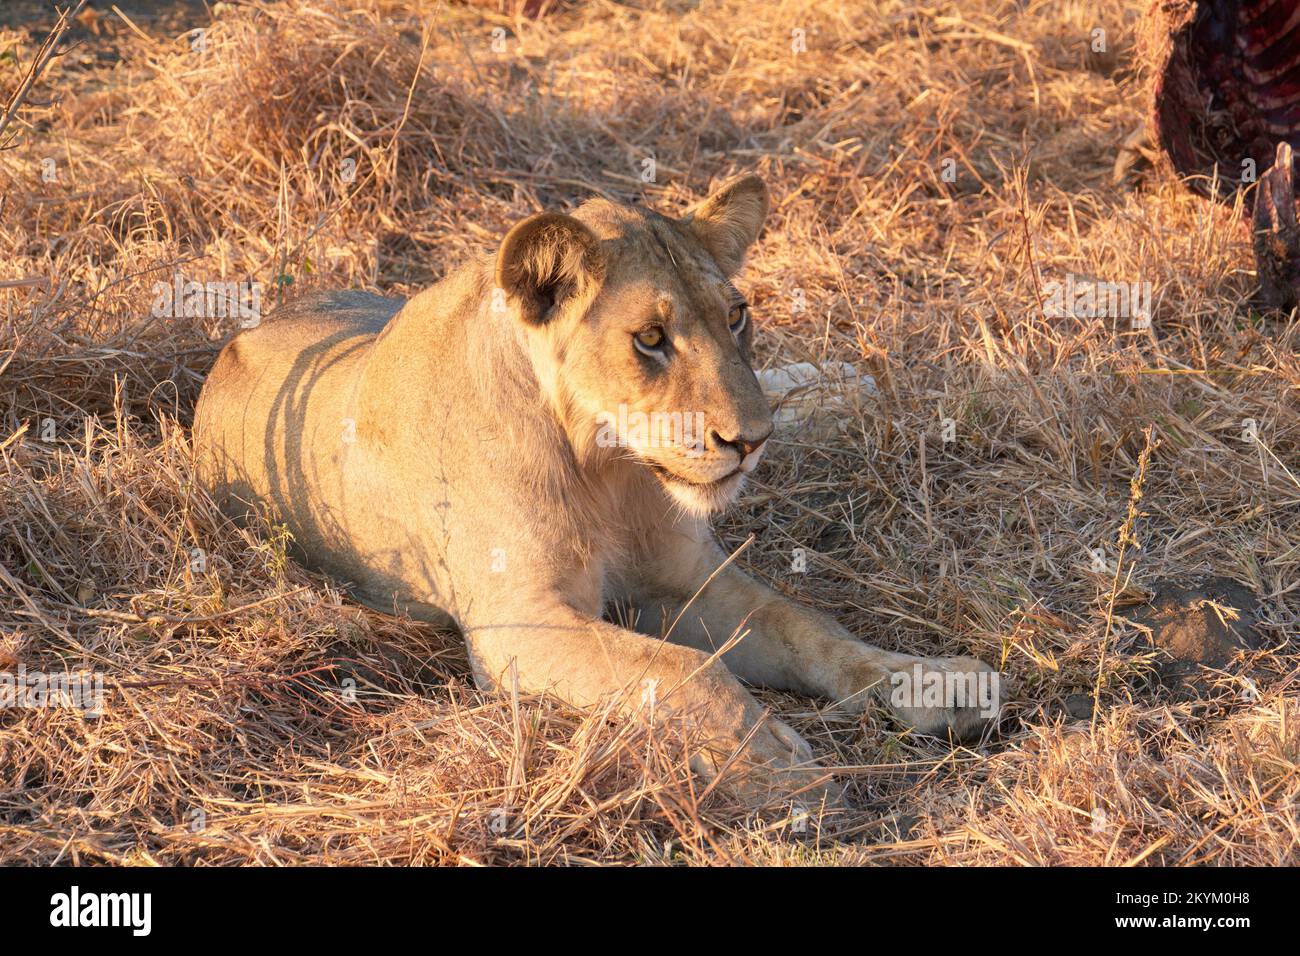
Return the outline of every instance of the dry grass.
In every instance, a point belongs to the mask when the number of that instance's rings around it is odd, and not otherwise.
[[[108,713],[95,720],[66,709],[0,711],[0,862],[244,863],[811,862],[1032,864],[1295,863],[1300,855],[1300,689],[1291,645],[1300,631],[1300,325],[1250,310],[1249,238],[1230,209],[1206,205],[1157,168],[1110,184],[1117,147],[1144,119],[1144,86],[1134,50],[1138,3],[978,0],[957,4],[571,2],[538,20],[431,2],[296,0],[222,7],[196,52],[189,38],[103,12],[82,25],[86,46],[56,60],[10,131],[19,135],[0,168],[0,666],[103,672]],[[767,579],[888,649],[975,654],[1002,665],[1009,704],[999,735],[975,751],[908,737],[876,711],[850,719],[794,695],[764,694],[849,781],[855,811],[807,834],[777,817],[753,818],[685,773],[682,740],[540,699],[486,699],[473,688],[457,637],[357,607],[286,559],[282,536],[234,531],[192,485],[185,423],[230,319],[153,319],[151,284],[170,275],[260,280],[276,299],[312,287],[420,288],[527,213],[601,194],[680,210],[719,177],[752,167],[774,187],[774,216],[741,281],[756,306],[765,361],[848,359],[875,376],[881,391],[814,438],[786,438],[720,533],[732,547],[758,532],[744,559]],[[1230,576],[1260,595],[1260,629],[1272,647],[1241,664],[1259,692],[1230,672],[1195,700],[1161,689],[1124,613],[1163,580]],[[1044,317],[1041,287],[1068,274],[1152,283],[1157,304],[1150,332],[1110,320]],[[1148,426],[1155,438],[1121,579],[1091,570],[1090,550],[1117,547]],[[0,98],[16,89],[40,36],[0,29]],[[1070,718],[1062,701],[1100,686],[1094,721]],[[808,574],[789,572],[794,547],[812,552]],[[1109,53],[1088,52],[1092,28],[1106,28]],[[655,185],[638,180],[647,154],[658,164]],[[1256,420],[1260,442],[1242,442],[1243,419]],[[955,420],[957,441],[942,442],[941,419]],[[805,30],[807,52],[792,52],[792,29]]]

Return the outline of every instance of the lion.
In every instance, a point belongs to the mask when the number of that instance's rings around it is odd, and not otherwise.
[[[227,343],[203,386],[194,421],[196,476],[230,517],[241,523],[268,513],[288,528],[297,557],[345,585],[363,604],[460,630],[478,687],[553,694],[579,708],[612,703],[631,715],[648,708],[691,723],[704,741],[692,764],[705,775],[733,766],[732,789],[760,803],[776,793],[834,793],[836,786],[798,733],[762,708],[745,684],[793,691],[860,712],[903,674],[985,679],[994,669],[973,658],[922,658],[869,646],[824,613],[798,605],[749,575],[716,544],[708,520],[735,500],[762,458],[774,421],[753,369],[754,316],[732,280],[766,219],[770,197],[762,179],[746,174],[717,190],[682,219],[594,198],[570,213],[540,212],[512,226],[494,253],[471,261],[405,302],[357,291],[303,297]],[[969,700],[896,698],[889,702],[900,721],[924,734],[969,738],[991,718]],[[616,605],[636,630],[612,622]]]

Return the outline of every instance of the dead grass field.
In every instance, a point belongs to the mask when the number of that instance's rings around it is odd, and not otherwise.
[[[130,23],[98,1],[10,128],[0,178],[0,668],[103,673],[107,712],[91,719],[69,709],[0,710],[0,863],[325,864],[539,863],[1294,864],[1300,856],[1300,687],[1293,648],[1300,629],[1300,327],[1294,317],[1253,312],[1249,236],[1231,209],[1205,203],[1156,165],[1110,181],[1118,147],[1146,116],[1137,1],[904,3],[572,0],[536,19],[428,0],[291,0],[277,4],[125,4]],[[847,782],[854,810],[801,832],[780,811],[753,817],[685,772],[680,739],[541,699],[497,700],[475,691],[458,637],[359,607],[285,557],[285,541],[233,530],[191,482],[187,426],[204,375],[236,319],[153,317],[153,284],[173,276],[263,283],[268,303],[316,287],[412,292],[495,240],[520,216],[601,194],[679,212],[725,175],[757,169],[774,189],[774,213],[740,281],[754,304],[763,362],[849,360],[881,387],[816,435],[781,440],[719,534],[763,577],[885,648],[979,656],[1002,667],[1007,705],[998,733],[971,750],[905,735],[878,709],[850,719],[795,695],[762,694]],[[1162,684],[1131,613],[1163,584],[1211,576],[1233,579],[1254,593],[1263,645],[1181,695]],[[1149,331],[1119,319],[1045,316],[1043,286],[1070,276],[1151,283],[1155,307]],[[0,101],[9,98],[45,31],[7,11],[0,23]],[[1129,547],[1119,546],[1148,426],[1155,436]],[[793,548],[809,551],[808,573],[790,571]],[[1089,50],[1096,27],[1106,29],[1107,52]],[[1092,718],[1077,702],[1100,689]],[[639,179],[651,154],[656,182]]]

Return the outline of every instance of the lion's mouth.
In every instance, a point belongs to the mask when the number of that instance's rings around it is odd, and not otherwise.
[[[739,467],[717,479],[702,481],[686,477],[670,470],[654,462],[645,462],[650,470],[663,480],[669,482],[700,489],[717,489],[744,473]]]

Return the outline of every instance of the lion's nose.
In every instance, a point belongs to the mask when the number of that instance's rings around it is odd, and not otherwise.
[[[742,461],[748,458],[762,447],[772,433],[770,426],[764,434],[753,438],[742,436],[734,438],[724,438],[719,431],[713,430],[710,434],[711,442],[715,447],[735,449],[739,454]]]

